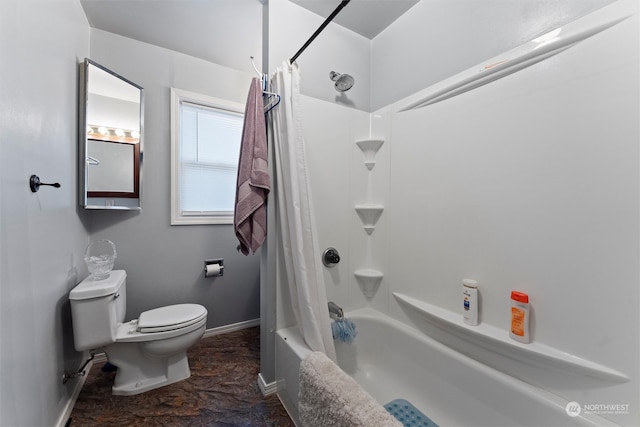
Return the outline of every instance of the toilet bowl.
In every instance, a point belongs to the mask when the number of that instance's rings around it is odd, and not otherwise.
[[[196,304],[178,304],[158,308],[141,313],[138,319],[123,323],[126,310],[126,272],[122,270],[113,270],[109,277],[103,280],[95,280],[90,276],[74,288],[70,293],[75,346],[78,351],[101,348],[105,351],[108,361],[118,368],[111,392],[116,395],[134,395],[188,378],[190,373],[186,350],[200,340],[206,327],[207,311],[203,306]]]

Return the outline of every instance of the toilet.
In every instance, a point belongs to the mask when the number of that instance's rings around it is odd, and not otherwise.
[[[126,310],[126,272],[122,270],[113,270],[108,278],[95,281],[91,275],[71,290],[69,297],[71,306],[75,348],[79,351],[103,349],[109,362],[118,368],[112,389],[113,395],[134,395],[191,377],[186,351],[202,338],[206,327],[207,311],[203,306],[196,304],[179,304],[161,307],[141,313],[138,319],[124,322]]]

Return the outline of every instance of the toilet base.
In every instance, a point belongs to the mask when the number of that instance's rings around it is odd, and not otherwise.
[[[167,373],[159,375],[155,377],[149,377],[145,376],[143,379],[135,380],[130,377],[126,378],[122,376],[123,381],[118,381],[118,376],[122,374],[118,369],[112,390],[112,395],[136,395],[150,390],[168,385],[189,378],[191,374],[189,368],[187,356],[185,351],[184,357],[176,356],[170,359],[179,359],[175,361],[168,360]]]
[[[164,358],[154,358],[145,356],[137,345],[129,343],[115,343],[105,349],[108,361],[118,368],[112,388],[112,395],[135,395],[189,378],[191,374],[189,367],[186,351]]]

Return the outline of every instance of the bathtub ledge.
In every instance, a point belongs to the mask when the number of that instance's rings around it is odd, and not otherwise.
[[[429,322],[450,333],[488,349],[499,352],[508,356],[525,362],[530,359],[540,365],[569,370],[575,373],[617,383],[629,382],[629,377],[618,371],[538,342],[523,344],[516,342],[508,337],[507,331],[488,324],[482,323],[477,326],[468,326],[462,322],[461,315],[400,293],[394,292],[394,297],[400,302],[418,313]]]

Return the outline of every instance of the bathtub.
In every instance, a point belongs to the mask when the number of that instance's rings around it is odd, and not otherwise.
[[[382,405],[399,398],[406,399],[441,427],[464,426],[598,426],[617,425],[597,415],[591,414],[570,417],[566,409],[569,402],[557,396],[498,371],[457,352],[410,327],[375,310],[367,308],[350,312],[346,316],[356,323],[358,334],[353,344],[336,343],[338,365]],[[298,375],[300,362],[310,351],[302,339],[296,327],[277,330],[276,337],[276,369],[278,396],[294,421],[298,426]]]

